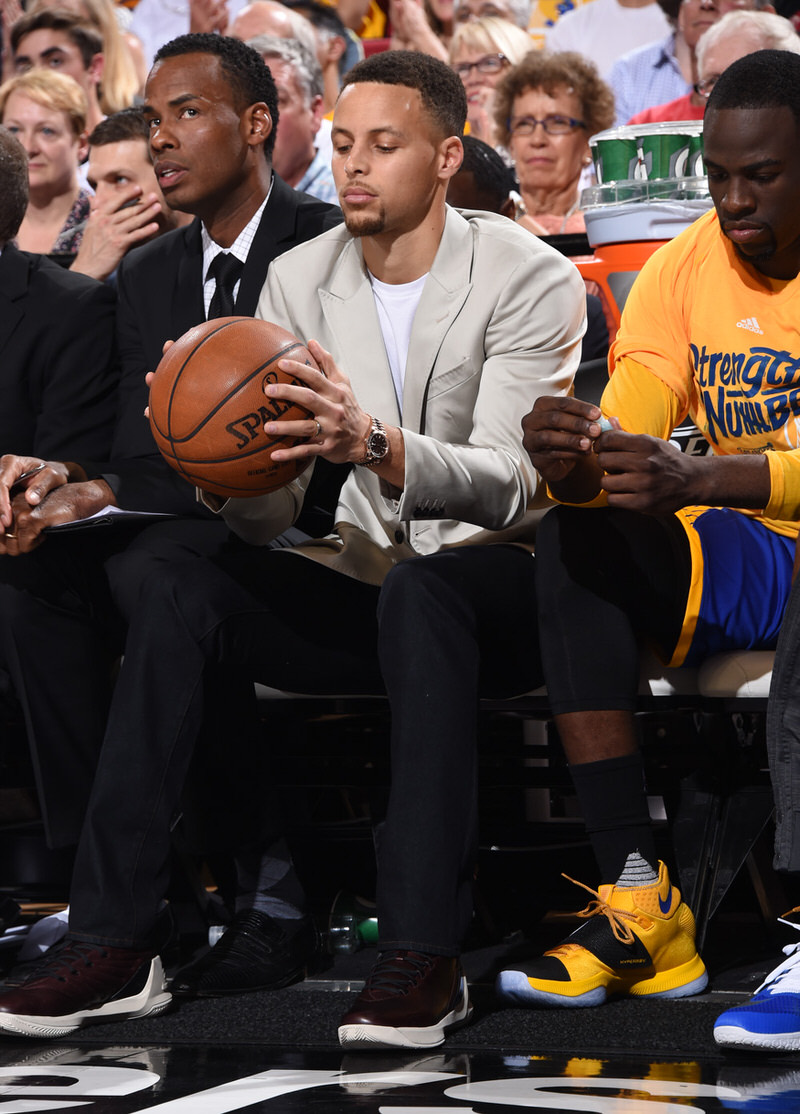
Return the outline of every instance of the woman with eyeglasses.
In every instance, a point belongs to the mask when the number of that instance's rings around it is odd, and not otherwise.
[[[495,123],[501,139],[512,157],[525,213],[537,223],[541,234],[553,235],[585,231],[585,222],[579,207],[582,175],[592,163],[589,140],[592,135],[611,126],[614,119],[614,100],[612,90],[601,78],[593,63],[575,52],[546,53],[535,52],[528,55],[502,78],[495,91]]]
[[[494,147],[499,146],[493,119],[494,89],[501,78],[513,65],[521,61],[534,46],[527,32],[508,20],[496,17],[485,17],[474,21],[458,25],[451,41],[449,51],[450,65],[460,77],[465,87],[468,103],[468,119],[470,134]]]

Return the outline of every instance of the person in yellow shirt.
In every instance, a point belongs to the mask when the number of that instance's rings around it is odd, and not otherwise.
[[[592,1006],[615,994],[675,998],[702,991],[708,976],[694,944],[694,918],[656,855],[634,725],[640,644],[648,640],[667,664],[696,663],[719,650],[775,647],[790,586],[800,504],[800,211],[800,58],[787,51],[758,51],[733,64],[719,79],[709,99],[704,126],[705,157],[714,209],[653,255],[635,282],[608,360],[612,376],[598,407],[573,398],[540,398],[523,421],[524,445],[557,502],[538,528],[536,550],[540,647],[548,693],[600,872],[601,884],[579,930],[527,968],[500,972],[497,991],[507,1000],[531,1006]],[[667,442],[673,430],[688,414],[711,447],[707,456],[682,454]]]

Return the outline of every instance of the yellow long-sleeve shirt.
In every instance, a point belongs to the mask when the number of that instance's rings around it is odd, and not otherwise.
[[[668,438],[676,424],[689,415],[716,454],[763,453],[768,457],[772,493],[764,512],[744,511],[779,533],[797,537],[800,514],[800,278],[786,281],[770,280],[742,262],[720,230],[715,212],[708,213],[651,257],[634,283],[623,314],[620,330],[608,357],[612,376],[600,404],[606,416],[616,415],[625,430]]]

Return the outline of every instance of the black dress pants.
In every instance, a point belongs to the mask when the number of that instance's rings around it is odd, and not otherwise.
[[[116,688],[97,776],[77,857],[71,897],[70,934],[78,938],[126,947],[148,947],[167,880],[169,830],[204,717],[204,679],[219,666],[278,688],[307,693],[382,692],[378,648],[392,707],[392,788],[386,822],[378,842],[380,946],[417,946],[443,954],[455,954],[468,924],[475,848],[476,784],[475,740],[478,685],[490,695],[523,692],[539,683],[532,559],[524,550],[501,546],[461,550],[402,563],[391,573],[379,597],[378,589],[351,579],[296,554],[246,549],[212,561],[195,561],[148,578],[130,627],[125,660]],[[276,802],[267,800],[263,810],[278,813]],[[292,745],[290,739],[267,740],[266,744]]]
[[[277,688],[310,693],[382,692],[376,653],[376,608],[378,589],[343,576],[292,552],[234,545],[214,562],[201,559],[158,570],[142,584],[137,610],[130,622],[124,662],[117,681],[95,781],[76,858],[70,901],[70,934],[76,937],[127,947],[150,947],[156,917],[167,888],[170,831],[203,726],[209,687],[231,675],[247,682],[248,700],[230,709],[231,732],[218,734],[216,742],[233,767],[232,776],[247,786],[251,773],[241,760],[241,726],[248,719],[254,732],[259,729],[251,683],[256,679]],[[279,802],[264,791],[259,835],[266,847],[282,833]]]
[[[143,526],[118,525],[52,535],[35,551],[22,557],[4,557],[0,562],[0,666],[7,674],[25,720],[48,844],[57,847],[77,844],[103,737],[112,690],[115,662],[124,649],[127,616],[136,610],[138,587],[152,569],[202,554],[218,553],[229,535],[226,525],[218,519],[179,519]]]
[[[536,617],[534,557],[519,546],[491,545],[466,547],[403,562],[390,572],[383,586],[380,603],[380,659],[391,708],[392,785],[385,823],[378,835],[378,920],[381,947],[409,948],[442,955],[458,955],[472,915],[474,871],[478,837],[478,785],[477,744],[479,696],[502,698],[523,694],[542,685]]]

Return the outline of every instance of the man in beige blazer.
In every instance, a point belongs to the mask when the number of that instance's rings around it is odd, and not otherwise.
[[[266,387],[267,397],[299,401],[314,417],[281,424],[280,431],[303,441],[273,453],[274,459],[316,458],[353,465],[343,486],[333,535],[287,551],[263,545],[293,524],[311,472],[270,496],[225,503],[206,495],[235,533],[228,552],[215,561],[195,560],[161,571],[142,588],[139,613],[132,625],[74,872],[69,935],[60,965],[0,998],[0,1026],[25,1035],[66,1033],[92,1021],[160,1012],[170,1001],[152,934],[166,879],[169,831],[202,723],[204,687],[218,669],[233,670],[280,689],[317,693],[385,691],[378,655],[393,668],[393,737],[416,733],[424,686],[402,681],[423,667],[430,678],[441,665],[403,629],[404,608],[380,593],[384,574],[453,553],[499,554],[489,580],[470,559],[463,563],[491,613],[491,600],[520,594],[519,643],[510,657],[524,658],[526,675],[536,670],[525,650],[536,615],[529,608],[532,557],[523,547],[474,544],[506,541],[540,497],[536,475],[522,450],[520,422],[539,395],[568,392],[579,358],[586,303],[581,282],[571,263],[502,217],[453,211],[446,206],[447,183],[460,166],[466,105],[462,84],[447,66],[423,54],[390,51],[360,63],[347,76],[333,120],[333,164],[346,228],[329,232],[272,265],[257,311],[306,340],[322,371],[288,360],[286,367],[306,385]],[[448,939],[417,935],[416,913],[429,904],[430,880],[418,895],[413,874],[380,857],[379,870],[397,890],[379,910],[382,956],[352,1019],[341,1026],[344,1045],[379,1042],[427,1047],[442,1042],[447,1028],[469,1018],[468,996],[449,924]],[[471,803],[462,801],[470,770],[454,790],[412,801],[406,824],[428,834],[427,856],[436,859],[452,825],[457,846],[441,858],[451,875],[433,896],[452,924],[463,922]],[[279,809],[265,801],[262,831],[267,847],[280,830]],[[240,943],[225,936],[202,962],[224,964]],[[456,681],[474,707],[478,676],[465,676]],[[436,767],[437,737],[429,734],[427,751]],[[138,754],[136,770],[120,764],[122,754]],[[405,908],[412,918],[398,927],[392,918]],[[455,690],[442,693],[443,706],[460,697]]]
[[[358,578],[378,585],[395,562],[456,544],[494,541],[493,532],[515,525],[535,502],[543,503],[536,473],[521,450],[520,417],[528,400],[553,384],[558,394],[569,388],[579,357],[583,318],[572,271],[557,254],[504,218],[481,212],[465,214],[443,205],[442,232],[413,319],[401,400],[394,384],[369,275],[376,276],[365,259],[369,247],[342,225],[272,265],[255,315],[317,342],[314,348],[327,375],[310,374],[306,365],[290,361],[287,366],[315,392],[287,389],[282,397],[294,397],[314,410],[320,433],[313,421],[294,423],[299,437],[313,435],[309,444],[281,453],[284,458],[321,456],[358,463],[375,415],[390,441],[386,457],[351,472],[341,490],[335,534],[300,548],[307,555]],[[309,472],[276,495],[228,501],[222,513],[237,535],[254,544],[264,544],[295,519]],[[342,376],[344,368],[360,410],[353,453],[334,424]]]

